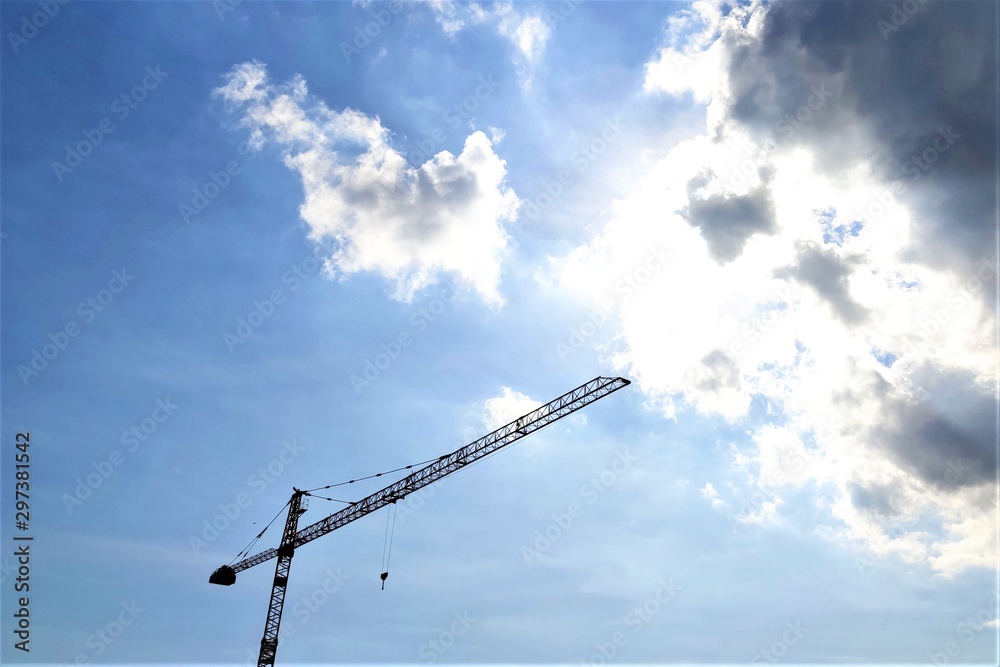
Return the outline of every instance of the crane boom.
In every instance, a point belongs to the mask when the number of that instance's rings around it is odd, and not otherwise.
[[[630,384],[627,379],[598,377],[545,404],[514,421],[416,471],[404,478],[354,503],[331,515],[298,531],[294,539],[294,548],[298,547],[356,520],[412,493],[572,413],[609,394]],[[242,560],[230,566],[234,573],[242,571],[275,558],[279,551],[272,548]]]
[[[274,664],[283,603],[291,561],[295,549],[396,501],[498,451],[503,448],[608,395],[630,384],[627,379],[597,377],[461,448],[442,457],[396,482],[298,531],[298,518],[305,511],[304,502],[309,493],[296,488],[290,501],[284,533],[279,549],[269,549],[230,565],[224,565],[212,573],[208,582],[227,586],[235,583],[236,573],[278,557],[270,604],[258,663],[258,667],[268,667]]]

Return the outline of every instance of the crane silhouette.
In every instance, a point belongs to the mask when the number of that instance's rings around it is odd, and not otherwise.
[[[630,384],[627,379],[597,377],[451,453],[443,456],[397,481],[300,530],[297,522],[306,509],[308,495],[319,489],[303,490],[295,488],[287,505],[288,511],[280,544],[277,549],[270,549],[216,569],[209,578],[210,583],[228,586],[236,582],[236,574],[277,557],[274,579],[258,661],[258,667],[274,666],[283,605],[292,558],[297,548],[399,500],[545,427]],[[383,572],[381,576],[384,585],[388,572]]]

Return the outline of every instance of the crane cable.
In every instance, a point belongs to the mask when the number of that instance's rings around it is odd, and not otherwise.
[[[333,488],[383,476],[447,458],[450,454],[440,456],[416,463],[359,478],[306,490],[304,494],[317,498],[330,501],[343,503],[349,505],[354,502],[314,495],[310,492],[314,491]],[[287,501],[275,516],[253,540],[231,561],[230,565],[243,556],[248,555],[250,550],[291,501]],[[387,516],[388,552],[391,556],[391,544],[395,521],[395,500],[391,509],[392,519],[391,531],[389,527],[389,516]],[[384,590],[384,583],[388,575],[387,569],[388,563],[386,548],[384,544],[382,581]],[[478,460],[473,462],[469,467],[494,456],[498,450]],[[550,423],[536,430],[543,430],[552,424]]]
[[[260,532],[228,565],[231,565],[243,556],[248,555],[250,550],[263,535],[265,532],[278,517],[284,509],[292,502],[290,500],[285,503],[272,520],[260,531]]]
[[[445,458],[449,455],[443,455],[430,459],[391,470],[381,472],[371,475],[335,484],[328,485],[305,491],[304,495],[335,502],[343,503],[347,505],[353,504],[353,501],[348,501],[322,496],[315,495],[310,491],[332,488],[349,484],[356,482],[374,478],[408,469]],[[275,516],[257,535],[228,565],[231,565],[242,557],[249,554],[249,552],[260,539],[281,513],[289,504],[290,499],[282,507]]]
[[[308,492],[332,488],[366,480],[401,471],[411,469],[416,466],[422,465],[447,458],[448,454],[435,458],[390,470],[385,471],[359,478],[350,480],[343,482],[314,488],[306,491]]]
[[[396,504],[394,500],[390,506],[387,514],[386,535],[384,540],[382,562],[382,571],[381,575],[382,585],[382,590],[384,590],[385,582],[388,576],[388,568],[391,555],[392,542],[394,534],[394,529],[396,513]],[[391,517],[391,529],[390,526],[390,515]]]
[[[420,466],[445,459],[452,454],[446,454],[429,459],[416,463],[377,473],[359,478],[306,490],[306,493],[342,486],[386,475]],[[519,431],[522,427],[518,418],[516,431]],[[539,429],[534,429],[537,431],[545,429],[552,424],[550,423]],[[337,500],[335,502],[347,502]],[[484,458],[489,458],[491,454]],[[336,499],[327,499],[331,501]]]
[[[319,496],[305,491],[304,495],[324,500],[342,503],[348,505],[355,504],[353,503],[357,501],[346,501],[329,497]]]

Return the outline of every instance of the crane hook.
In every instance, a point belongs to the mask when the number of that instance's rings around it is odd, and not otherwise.
[[[394,532],[396,509],[396,498],[392,498],[390,506],[387,513],[386,538],[384,544],[382,564],[384,569],[380,576],[382,581],[382,591],[385,587],[385,582],[388,576],[389,561],[391,557],[392,540]]]

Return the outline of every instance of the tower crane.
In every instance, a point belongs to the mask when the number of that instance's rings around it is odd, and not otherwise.
[[[297,522],[305,510],[305,502],[309,492],[295,488],[288,504],[288,512],[279,548],[266,550],[232,564],[219,567],[210,576],[209,583],[227,586],[235,583],[237,573],[277,557],[277,561],[257,667],[270,667],[274,665],[283,605],[292,558],[296,549],[320,537],[397,501],[479,460],[630,384],[627,379],[597,377],[459,449],[441,457],[401,479],[300,530]]]

